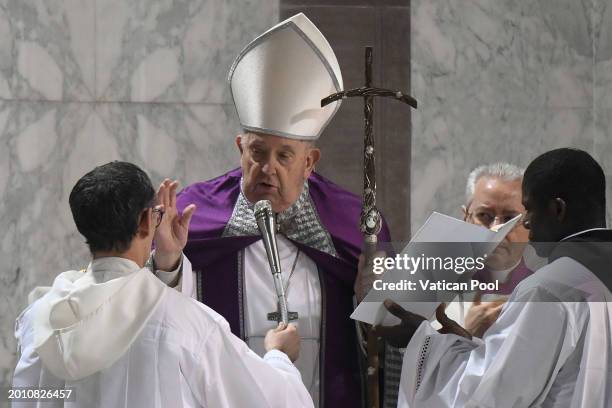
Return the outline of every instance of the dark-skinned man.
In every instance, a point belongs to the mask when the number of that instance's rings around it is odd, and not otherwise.
[[[611,353],[612,280],[610,276],[612,231],[605,228],[605,176],[599,164],[585,151],[565,148],[548,152],[535,159],[525,171],[522,187],[526,216],[524,222],[538,255],[548,257],[549,263],[517,286],[496,321],[481,339],[473,338],[456,323],[447,318],[440,307],[436,314],[444,327],[437,333],[424,318],[404,310],[393,302],[385,301],[386,307],[403,321],[398,326],[377,328],[379,334],[397,346],[407,346],[404,357],[398,407],[606,407],[612,406]]]

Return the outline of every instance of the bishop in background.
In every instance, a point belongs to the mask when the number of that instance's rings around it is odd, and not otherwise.
[[[245,340],[256,353],[263,355],[265,333],[279,324],[268,316],[277,309],[276,294],[265,251],[253,212],[254,204],[260,200],[269,200],[277,217],[279,255],[289,310],[298,313],[297,326],[302,339],[300,355],[296,365],[308,390],[319,407],[359,407],[362,402],[358,347],[354,322],[349,317],[354,307],[354,296],[360,301],[367,286],[367,274],[357,265],[363,241],[359,228],[361,199],[313,171],[322,153],[315,143],[338,109],[340,100],[321,109],[320,99],[342,90],[343,84],[338,62],[327,40],[306,16],[298,14],[276,25],[255,39],[239,54],[230,70],[228,78],[232,96],[243,132],[234,139],[240,158],[240,167],[214,179],[188,186],[178,195],[177,204],[180,211],[192,203],[196,204],[184,253],[192,263],[181,262],[181,247],[158,247],[155,254],[157,273],[164,282],[178,285],[227,319],[233,333]],[[390,241],[389,231],[385,223],[379,236],[380,241]]]

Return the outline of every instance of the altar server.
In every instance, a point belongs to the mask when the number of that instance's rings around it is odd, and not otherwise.
[[[312,407],[313,403],[292,360],[299,356],[299,340],[295,326],[281,326],[268,332],[264,341],[266,353],[262,359],[231,333],[226,320],[211,309],[162,283],[146,266],[153,239],[160,240],[173,235],[172,230],[187,230],[194,207],[189,205],[181,215],[177,212],[174,195],[169,182],[163,183],[156,198],[148,176],[136,166],[126,162],[113,162],[94,169],[79,180],[71,192],[69,201],[77,228],[86,239],[93,258],[86,270],[64,272],[56,278],[50,291],[26,309],[17,319],[16,335],[20,349],[20,357],[13,377],[13,387],[72,389],[74,401],[70,403],[55,399],[40,406],[136,408],[173,407]],[[37,402],[15,402],[14,406],[39,406]],[[188,266],[188,260],[183,258],[183,266]]]

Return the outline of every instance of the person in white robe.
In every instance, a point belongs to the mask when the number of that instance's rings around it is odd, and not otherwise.
[[[602,169],[592,157],[583,151],[565,148],[551,151],[536,158],[526,170],[523,182],[523,202],[527,211],[525,225],[530,231],[529,237],[539,255],[548,257],[550,263],[519,284],[504,307],[498,319],[484,334],[482,339],[473,338],[439,309],[437,315],[444,327],[438,332],[422,317],[404,310],[392,302],[385,303],[388,309],[403,321],[399,326],[377,328],[379,333],[397,345],[406,346],[403,365],[398,407],[572,407],[604,408],[612,406],[612,282],[612,231],[605,229],[605,177]]]
[[[506,236],[493,253],[487,257],[485,270],[479,272],[473,277],[488,282],[498,282],[498,290],[464,294],[460,294],[445,309],[446,314],[468,330],[473,336],[481,338],[483,334],[497,318],[514,287],[522,280],[533,273],[536,258],[531,251],[525,251],[529,232],[519,222]],[[461,206],[464,221],[494,230],[525,211],[521,201],[521,186],[524,169],[509,163],[498,162],[476,166],[468,175],[465,192],[465,204]]]
[[[78,181],[70,196],[70,203],[77,228],[86,238],[94,258],[85,271],[67,271],[56,278],[51,289],[22,313],[16,321],[16,335],[20,350],[20,357],[14,373],[12,387],[72,389],[72,401],[14,401],[12,405],[20,407],[56,406],[87,407],[313,407],[313,402],[302,382],[300,373],[292,363],[298,356],[300,340],[294,325],[281,326],[268,332],[265,338],[266,353],[262,359],[231,332],[225,319],[208,307],[167,286],[145,266],[154,236],[161,243],[169,237],[187,239],[179,232],[187,230],[194,207],[189,207],[181,216],[177,212],[170,182],[165,180],[158,193],[159,204],[155,206],[155,193],[146,174],[131,163],[113,162],[96,168]],[[182,263],[188,268],[189,259],[183,258]]]

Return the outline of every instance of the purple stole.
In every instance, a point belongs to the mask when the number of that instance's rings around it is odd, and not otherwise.
[[[361,375],[358,362],[360,357],[356,338],[354,321],[349,317],[353,310],[353,286],[357,271],[357,262],[362,246],[362,237],[358,227],[362,200],[314,172],[308,180],[310,195],[322,224],[327,229],[338,254],[337,258],[297,242],[291,241],[317,264],[322,292],[321,363],[321,407],[361,407]],[[262,238],[258,236],[221,237],[230,218],[240,191],[241,169],[235,169],[217,178],[188,186],[178,195],[177,204],[180,211],[189,204],[195,203],[197,208],[190,225],[189,238],[185,251],[196,272],[199,299],[224,317],[229,323],[233,333],[244,339],[242,255],[242,250]],[[378,239],[382,242],[389,242],[391,237],[385,223]]]

